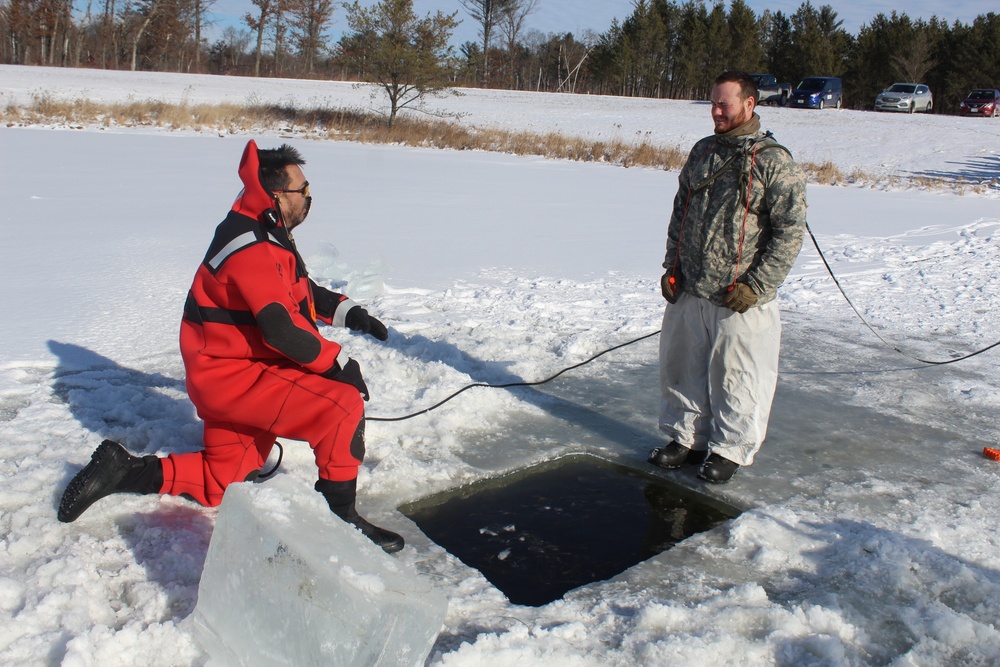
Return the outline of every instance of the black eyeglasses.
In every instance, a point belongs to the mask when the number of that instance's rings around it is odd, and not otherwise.
[[[286,193],[297,193],[309,198],[309,183],[307,180],[302,187],[298,189],[275,190],[273,194]]]

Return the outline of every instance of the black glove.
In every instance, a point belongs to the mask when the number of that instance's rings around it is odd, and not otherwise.
[[[344,321],[347,327],[353,330],[368,334],[379,340],[384,341],[388,339],[388,331],[385,325],[378,319],[370,315],[364,308],[356,305],[348,311]]]
[[[360,366],[356,360],[349,358],[343,368],[336,361],[332,368],[323,374],[323,377],[354,386],[360,393],[365,401],[369,401],[369,391],[361,373]]]
[[[738,313],[744,313],[751,307],[756,304],[758,297],[746,283],[738,283],[728,288],[727,292],[723,297],[722,302],[724,306],[733,310]]]
[[[675,278],[670,275],[665,273],[661,278],[660,282],[662,295],[669,303],[674,304],[677,300],[679,292],[679,285]]]

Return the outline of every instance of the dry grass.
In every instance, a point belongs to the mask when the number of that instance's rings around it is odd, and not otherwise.
[[[309,138],[462,150],[477,150],[581,161],[676,170],[683,165],[688,153],[675,146],[660,146],[650,142],[648,137],[635,141],[600,141],[549,133],[545,134],[470,127],[452,120],[399,117],[390,129],[379,116],[357,110],[337,108],[298,109],[293,107],[250,102],[244,105],[226,104],[207,105],[175,104],[153,101],[101,104],[85,100],[59,101],[47,94],[36,94],[31,104],[21,107],[11,105],[0,111],[0,121],[10,126],[34,124],[67,124],[71,126],[146,126],[239,134],[264,131],[281,131]],[[847,178],[833,162],[800,163],[810,182],[831,185],[850,183],[892,187],[902,185],[933,189],[956,188],[961,184],[925,177],[901,180],[898,176],[877,179],[856,168]],[[963,184],[962,190],[975,184]]]
[[[845,179],[843,174],[837,166],[832,161],[827,161],[821,164],[806,162],[801,165],[809,180],[818,184],[836,185],[844,183]],[[864,173],[856,169],[854,173]]]
[[[572,160],[602,162],[619,165],[678,169],[687,155],[678,148],[656,146],[645,140],[636,142],[587,140],[553,133],[544,134],[469,127],[447,120],[424,120],[402,116],[389,128],[378,116],[353,110],[324,108],[304,109],[268,104],[212,105],[170,104],[154,101],[100,104],[84,100],[58,101],[47,95],[37,95],[27,107],[9,107],[0,114],[0,121],[8,125],[55,124],[114,126],[144,126],[240,133],[273,130],[298,133],[315,138],[463,150],[480,150]]]

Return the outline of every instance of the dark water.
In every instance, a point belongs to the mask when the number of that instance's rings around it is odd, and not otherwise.
[[[667,549],[692,534],[708,530],[738,515],[737,511],[664,480],[590,456],[578,455],[564,458],[497,479],[482,482],[418,501],[400,508],[429,538],[481,573],[515,604],[539,606],[561,598],[569,590],[611,577]]]

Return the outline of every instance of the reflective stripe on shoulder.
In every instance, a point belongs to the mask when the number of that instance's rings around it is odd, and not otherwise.
[[[232,240],[225,246],[212,258],[207,263],[214,273],[227,258],[238,251],[259,241],[257,234],[251,231],[240,235]],[[281,245],[275,237],[267,232],[267,238],[272,242],[278,245]]]

